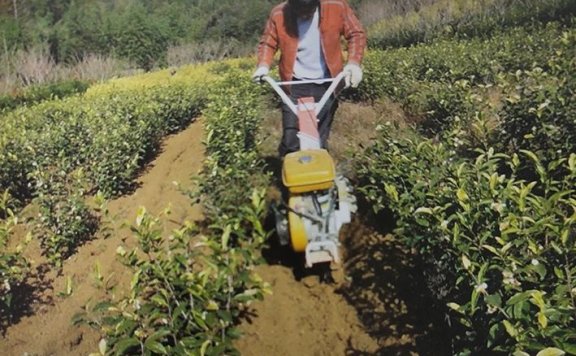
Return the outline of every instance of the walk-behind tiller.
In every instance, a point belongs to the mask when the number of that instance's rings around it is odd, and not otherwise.
[[[297,81],[277,82],[269,76],[262,77],[273,88],[283,101],[298,117],[300,150],[286,155],[283,162],[282,173],[282,181],[288,192],[288,202],[284,202],[275,208],[277,234],[281,245],[290,245],[295,252],[305,254],[305,264],[308,268],[319,263],[340,262],[339,243],[339,232],[343,224],[351,222],[351,215],[356,209],[356,200],[352,194],[348,180],[341,175],[337,175],[334,162],[327,150],[322,149],[318,130],[317,116],[335,91],[345,74],[341,73],[334,78],[322,80],[323,83],[332,82],[319,102],[315,103],[312,97],[302,98],[295,104],[280,86],[318,83],[318,81]]]

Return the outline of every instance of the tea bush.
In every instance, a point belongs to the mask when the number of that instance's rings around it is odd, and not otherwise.
[[[566,155],[544,167],[534,152],[524,151],[509,156],[490,149],[479,153],[475,160],[469,161],[458,156],[452,142],[446,143],[417,138],[396,138],[389,128],[381,128],[381,136],[376,144],[366,152],[359,164],[358,171],[364,183],[361,190],[377,211],[391,208],[397,219],[396,234],[417,249],[427,263],[429,286],[437,299],[452,308],[451,316],[464,330],[455,331],[454,352],[460,354],[482,354],[499,351],[510,353],[515,351],[532,352],[554,346],[572,354],[576,347],[571,331],[575,325],[576,267],[576,154]],[[534,165],[539,175],[535,181],[527,181],[517,176],[518,168],[527,165]],[[567,173],[557,180],[549,178],[559,170]]]
[[[531,70],[520,71],[503,78],[500,82],[506,97],[499,114],[502,123],[499,130],[494,138],[494,142],[505,142],[509,151],[524,149],[535,151],[544,162],[551,162],[569,153],[576,152],[576,101],[572,99],[576,94],[576,31],[566,31],[558,38],[555,52],[548,58],[547,69],[537,67]]]
[[[40,102],[57,98],[62,98],[85,92],[89,86],[89,82],[78,80],[68,80],[57,83],[30,86],[21,92],[13,95],[0,95],[0,113],[15,109],[21,106],[29,106]]]
[[[557,68],[559,65],[565,72],[570,67],[568,62],[574,58],[574,47],[573,43],[574,29],[565,27],[556,23],[551,23],[543,27],[538,26],[531,29],[516,28],[488,39],[478,39],[455,41],[441,41],[431,44],[385,51],[370,51],[364,61],[365,79],[356,94],[358,100],[373,101],[384,95],[400,102],[407,113],[426,123],[424,126],[429,134],[436,134],[449,127],[453,119],[473,116],[479,99],[490,102],[490,94],[498,94],[502,87],[511,87],[517,84],[516,71],[531,71],[539,68],[555,77],[563,78]]]
[[[397,217],[396,233],[417,250],[424,261],[429,290],[450,315],[453,327],[453,349],[455,354],[530,353],[541,351],[576,353],[575,342],[569,331],[574,329],[575,288],[574,263],[576,228],[575,170],[576,166],[574,80],[576,76],[576,43],[574,26],[551,23],[545,26],[512,29],[488,39],[444,41],[402,49],[372,52],[365,63],[366,79],[358,93],[359,98],[373,100],[385,94],[401,103],[414,120],[414,132],[400,132],[383,125],[377,142],[359,158],[358,170],[363,193],[376,211],[389,210]]]
[[[62,261],[72,255],[81,244],[92,238],[98,227],[98,218],[95,213],[86,203],[86,191],[83,185],[84,180],[83,171],[80,169],[67,175],[64,171],[55,172],[47,171],[40,171],[35,173],[36,181],[36,190],[38,195],[36,199],[39,209],[39,218],[37,224],[38,229],[37,233],[44,253],[52,264],[58,267],[62,267]]]
[[[225,76],[224,80],[211,91],[209,103],[204,113],[206,118],[205,129],[207,136],[205,140],[207,157],[204,168],[203,179],[200,184],[200,188],[197,193],[203,196],[203,204],[210,219],[217,219],[235,216],[251,193],[250,189],[243,188],[257,185],[266,185],[266,178],[262,179],[262,168],[264,164],[256,149],[258,143],[256,139],[261,117],[259,109],[260,91],[247,79],[248,73],[233,72]]]
[[[167,238],[161,235],[162,230],[159,221],[146,213],[145,208],[139,211],[136,224],[132,229],[139,241],[142,252],[134,250],[128,253],[119,248],[119,253],[134,272],[130,286],[130,295],[118,301],[101,301],[75,317],[76,322],[88,322],[102,330],[104,337],[99,349],[105,354],[195,354],[216,355],[234,352],[232,341],[239,336],[235,327],[246,308],[253,300],[261,299],[267,288],[260,278],[251,270],[257,258],[256,253],[267,236],[259,222],[263,217],[265,206],[262,192],[254,191],[253,204],[244,205],[243,213],[238,218],[256,225],[212,227],[205,238],[196,238],[198,231],[192,224],[186,224]],[[231,237],[235,235],[240,243],[233,245]]]
[[[27,277],[29,270],[29,263],[22,254],[23,245],[18,245],[15,249],[10,245],[10,241],[14,226],[18,223],[18,219],[10,208],[9,196],[8,192],[4,192],[0,197],[0,310],[10,307],[13,297],[12,292],[15,286],[23,282]],[[6,314],[2,313],[4,315],[0,317],[0,327],[4,325]]]

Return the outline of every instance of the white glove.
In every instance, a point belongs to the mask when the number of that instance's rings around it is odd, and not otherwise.
[[[259,83],[262,82],[262,77],[266,76],[269,72],[269,68],[265,66],[262,66],[258,67],[252,76],[252,80],[255,82]]]
[[[362,70],[359,65],[350,63],[344,67],[343,71],[345,75],[344,80],[345,78],[345,87],[347,88],[351,86],[353,88],[357,88],[362,79],[363,75],[363,74]]]

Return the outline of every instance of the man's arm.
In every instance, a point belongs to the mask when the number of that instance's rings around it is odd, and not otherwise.
[[[366,33],[362,25],[347,2],[344,14],[344,37],[348,44],[348,63],[360,65],[361,64],[366,46]]]
[[[274,56],[278,48],[278,34],[274,20],[272,14],[271,14],[266,24],[264,32],[260,40],[258,47],[258,67],[264,66],[270,68],[273,61]]]

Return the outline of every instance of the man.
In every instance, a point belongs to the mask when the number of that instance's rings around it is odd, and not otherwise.
[[[258,47],[258,66],[253,75],[253,80],[258,81],[269,72],[275,53],[280,49],[279,73],[282,80],[314,80],[334,77],[343,71],[345,75],[345,86],[357,87],[362,79],[361,63],[366,45],[366,36],[365,31],[346,0],[289,0],[277,6],[272,10]],[[282,107],[283,135],[279,148],[280,156],[299,150],[298,129],[298,119],[284,103]],[[318,126],[322,147],[326,148],[333,117],[338,105],[336,98],[332,96],[318,116],[319,121]],[[315,101],[320,100],[330,83],[296,85],[288,89],[292,100],[302,97],[314,97]],[[348,47],[347,63],[344,67],[341,36],[347,41]]]

